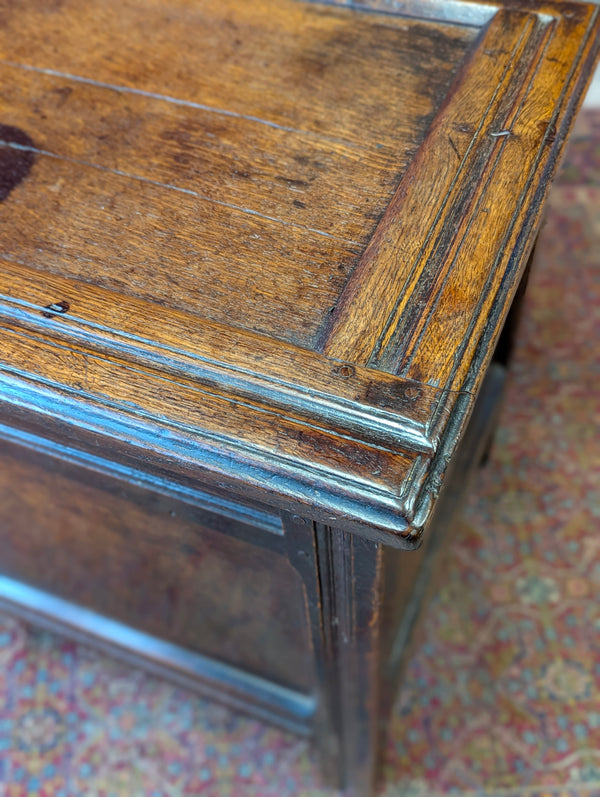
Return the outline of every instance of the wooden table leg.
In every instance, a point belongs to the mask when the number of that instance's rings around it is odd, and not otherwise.
[[[379,752],[380,730],[379,690],[380,686],[380,613],[382,594],[382,546],[347,532],[291,518],[286,525],[291,560],[303,576],[318,681],[319,705],[316,721],[316,745],[326,777],[330,784],[343,789],[346,794],[364,797],[373,793]]]

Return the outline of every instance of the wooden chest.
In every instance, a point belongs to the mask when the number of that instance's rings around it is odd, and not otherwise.
[[[109,648],[235,706],[314,738],[330,780],[361,796],[373,788],[381,733],[427,570],[420,568],[427,545],[448,528],[454,504],[466,471],[484,444],[503,370],[489,364],[533,246],[549,184],[599,48],[598,9],[584,4],[539,2],[473,3],[460,0],[367,0],[362,4],[300,0],[29,0],[1,5],[0,21],[0,603],[10,610]]]

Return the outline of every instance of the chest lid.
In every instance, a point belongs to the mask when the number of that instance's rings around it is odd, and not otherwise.
[[[0,396],[5,421],[151,468],[199,474],[203,479],[348,528],[368,526],[395,544],[410,545],[427,519],[427,475],[448,455],[466,417],[535,235],[546,191],[598,49],[598,9],[583,4],[438,2],[429,0],[315,3],[298,0],[175,0],[29,1],[4,5],[0,15]]]

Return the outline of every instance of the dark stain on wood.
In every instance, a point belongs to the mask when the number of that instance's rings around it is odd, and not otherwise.
[[[0,124],[0,201],[4,201],[16,186],[20,184],[27,176],[33,164],[35,157],[33,150],[35,146],[31,138],[22,130],[13,126]]]

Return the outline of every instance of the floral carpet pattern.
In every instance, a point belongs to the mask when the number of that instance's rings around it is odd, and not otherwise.
[[[443,572],[418,629],[415,649],[395,708],[388,745],[382,797],[431,797],[454,794],[487,797],[600,797],[600,448],[598,444],[600,417],[600,111],[589,111],[580,116],[565,164],[555,185],[524,314],[524,321],[500,427],[490,462],[480,473],[452,546],[446,551]],[[305,741],[240,716],[89,649],[0,614],[0,797],[293,797],[326,797]]]

